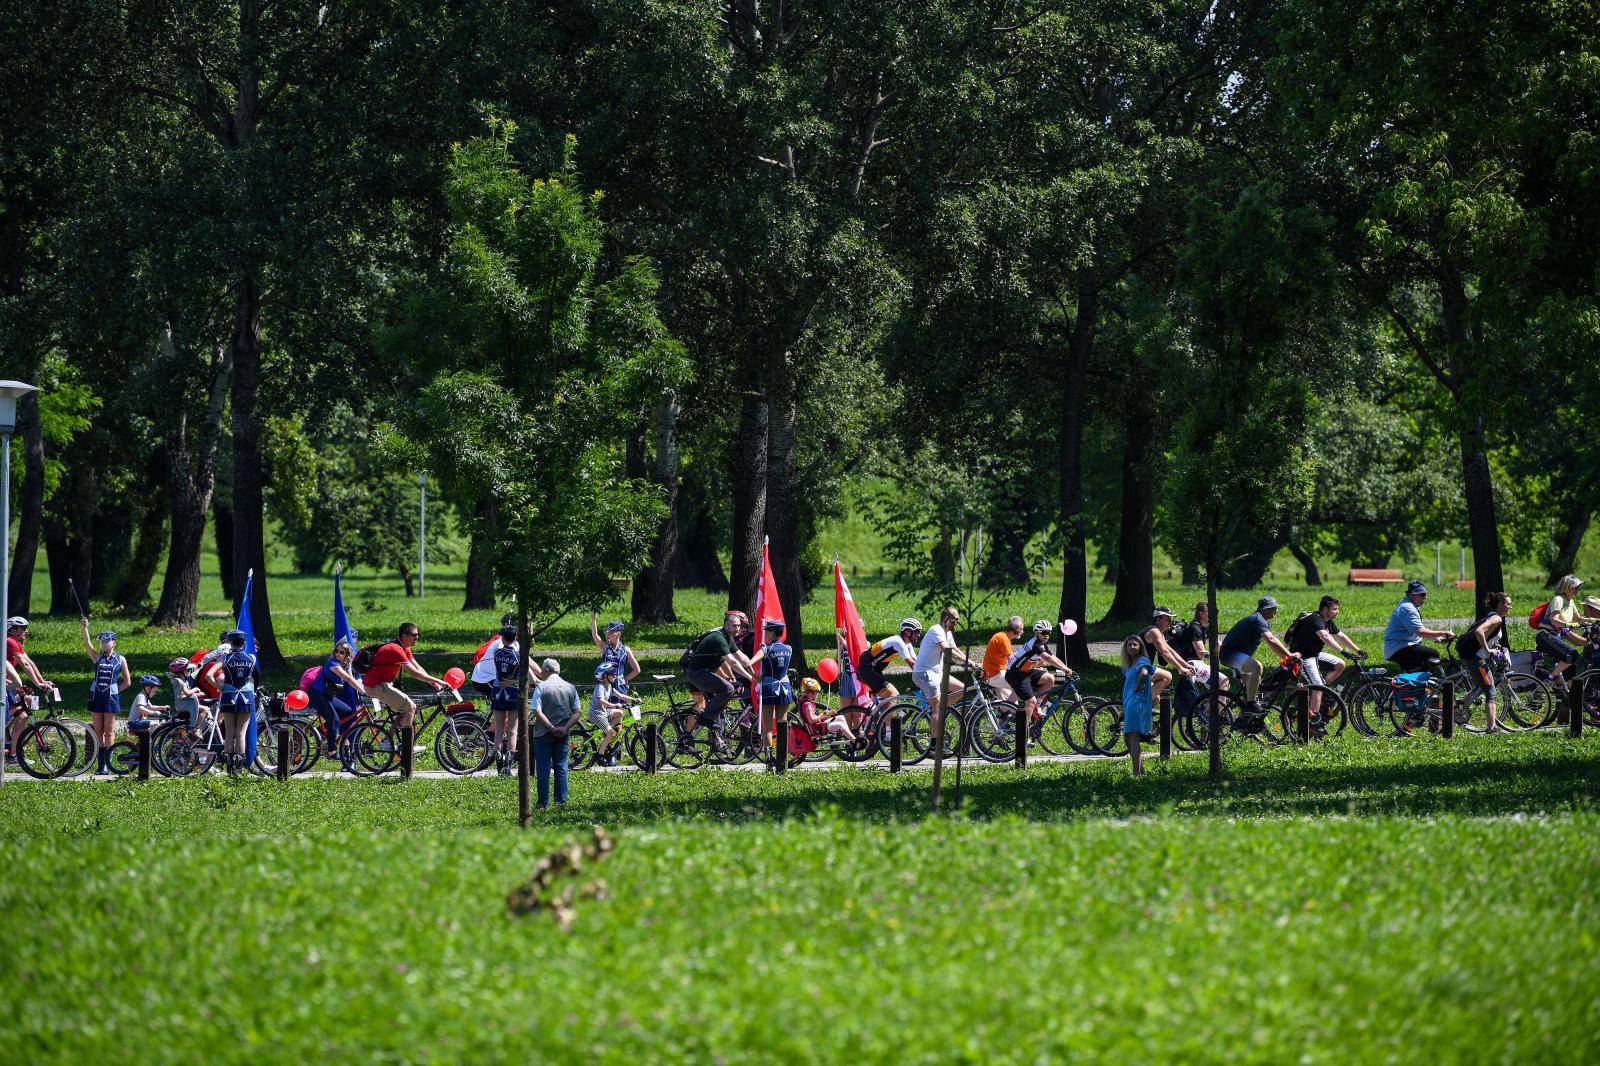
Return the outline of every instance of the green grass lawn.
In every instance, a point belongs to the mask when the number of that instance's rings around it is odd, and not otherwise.
[[[573,803],[514,829],[515,784],[499,779],[14,784],[0,790],[2,1042],[16,1061],[77,1062],[110,1054],[130,1061],[1034,1061],[1086,1054],[1128,1061],[1309,1062],[1596,1061],[1600,996],[1592,980],[1600,935],[1600,817],[1594,810],[1600,740],[1532,734],[1447,741],[1344,739],[1307,749],[1230,748],[1226,783],[1208,784],[1203,759],[1180,757],[1134,782],[1122,761],[966,772],[959,815],[927,816],[928,774],[867,769],[788,774],[575,775]],[[504,898],[562,838],[600,823],[616,834],[616,853],[596,870],[609,895],[579,903],[570,933],[545,914],[510,917]]]

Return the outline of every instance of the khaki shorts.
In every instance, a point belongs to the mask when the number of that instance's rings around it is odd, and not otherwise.
[[[397,712],[414,712],[416,707],[413,701],[403,692],[391,683],[375,683],[366,685],[367,694],[376,699],[386,707]]]

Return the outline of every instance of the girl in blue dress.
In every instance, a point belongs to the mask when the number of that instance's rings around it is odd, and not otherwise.
[[[591,611],[591,636],[601,653],[600,666],[613,666],[616,670],[615,693],[624,696],[628,695],[630,682],[640,674],[641,668],[633,652],[622,640],[625,624],[619,620],[608,622],[602,634],[598,627],[598,615]]]
[[[93,668],[88,704],[93,730],[98,742],[98,773],[111,775],[110,750],[114,740],[115,718],[121,713],[120,694],[131,685],[131,675],[125,658],[116,652],[116,634],[111,631],[100,632],[96,639],[100,649],[90,637],[88,619],[85,615],[82,619],[82,634],[85,647]]]
[[[219,708],[224,726],[229,774],[240,774],[246,769],[246,746],[250,722],[256,707],[257,657],[245,650],[247,639],[243,631],[234,628],[222,636],[228,651],[220,660],[220,689]]]
[[[1124,684],[1122,701],[1124,738],[1131,758],[1133,774],[1137,777],[1143,776],[1143,768],[1141,743],[1152,732],[1153,705],[1152,678],[1155,672],[1155,666],[1147,655],[1144,642],[1136,635],[1127,638],[1122,647],[1121,657],[1124,670]]]
[[[785,715],[794,698],[789,673],[793,655],[792,648],[782,641],[785,630],[784,622],[769,618],[763,625],[764,644],[752,661],[753,665],[759,664],[761,672],[760,679],[761,703],[760,726],[763,736],[772,737],[775,733],[774,725],[777,714]]]

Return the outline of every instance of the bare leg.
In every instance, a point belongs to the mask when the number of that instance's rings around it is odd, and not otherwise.
[[[1132,772],[1135,777],[1142,777],[1144,772],[1140,733],[1125,733],[1124,738],[1129,752],[1132,765]]]

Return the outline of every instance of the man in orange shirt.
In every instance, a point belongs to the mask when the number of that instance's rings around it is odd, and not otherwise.
[[[1021,616],[1013,615],[1008,621],[1005,629],[994,634],[987,643],[981,669],[984,680],[996,693],[999,699],[1015,699],[1015,694],[1005,680],[1007,665],[1013,651],[1012,641],[1024,633],[1025,622]]]

